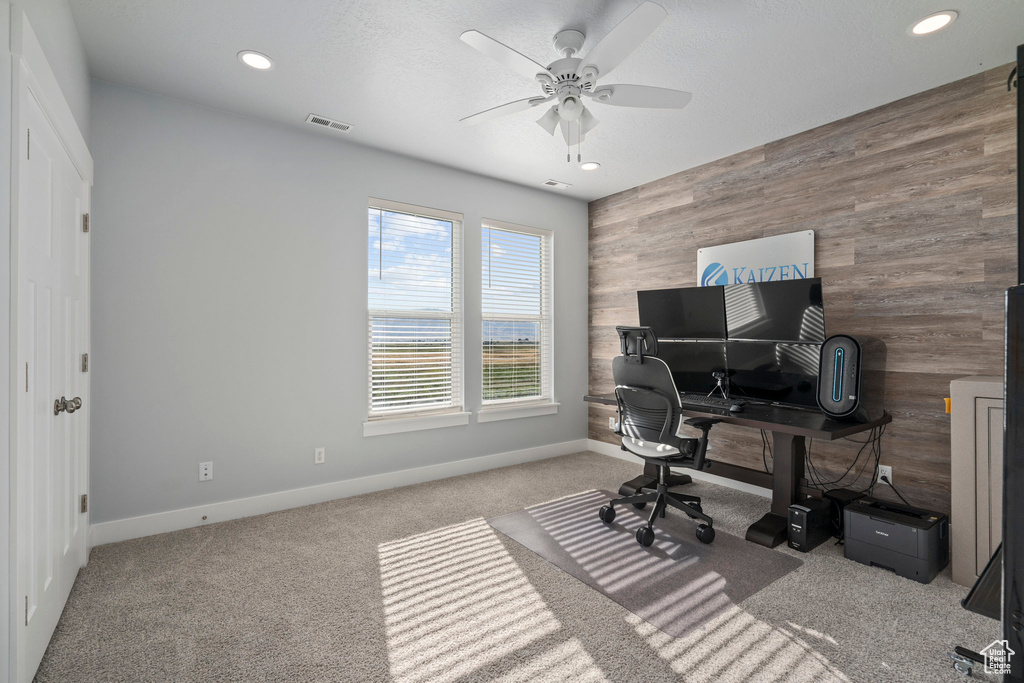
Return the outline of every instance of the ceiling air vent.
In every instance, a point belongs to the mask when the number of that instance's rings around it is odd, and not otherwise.
[[[321,127],[327,128],[343,133],[347,133],[351,130],[352,125],[310,113],[305,122]]]
[[[543,185],[559,189],[566,189],[572,186],[570,184],[555,180],[549,179],[545,181],[544,180]]]

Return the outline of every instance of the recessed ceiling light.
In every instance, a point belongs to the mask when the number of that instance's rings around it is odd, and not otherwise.
[[[265,55],[261,53],[249,50],[245,50],[238,53],[238,57],[241,62],[254,69],[261,70],[268,70],[272,69],[274,65],[271,59]]]
[[[952,23],[957,18],[958,12],[951,10],[947,10],[932,14],[913,24],[908,31],[912,35],[923,35],[932,33],[941,29]]]
[[[589,171],[596,170],[600,168],[600,163],[592,161],[581,163],[580,168],[585,171]]]

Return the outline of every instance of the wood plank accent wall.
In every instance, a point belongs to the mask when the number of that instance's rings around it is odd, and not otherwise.
[[[894,467],[894,483],[911,502],[948,512],[950,504],[950,423],[943,404],[952,379],[968,375],[1003,374],[1003,299],[1016,277],[1016,95],[1006,90],[1007,65],[778,141],[594,201],[590,204],[589,265],[590,392],[612,393],[611,360],[618,352],[616,324],[637,324],[636,290],[697,285],[696,249],[807,229],[815,231],[815,274],[823,279],[827,332],[875,335],[888,343],[887,408],[894,418],[883,439],[882,463]],[[719,424],[712,432],[712,458],[748,467],[763,468],[760,436],[753,431]],[[837,478],[858,455],[858,442],[812,443],[812,457],[818,469]],[[613,409],[590,406],[589,438],[615,444],[607,425]],[[861,488],[870,482],[871,464],[861,476]],[[893,493],[879,486],[875,494],[895,499]]]

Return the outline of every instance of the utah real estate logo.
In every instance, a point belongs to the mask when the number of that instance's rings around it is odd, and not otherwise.
[[[1016,653],[1009,648],[1008,641],[1004,639],[994,641],[980,652],[984,657],[984,671],[989,674],[1006,675],[1011,675],[1011,670],[1010,662],[1011,656]]]

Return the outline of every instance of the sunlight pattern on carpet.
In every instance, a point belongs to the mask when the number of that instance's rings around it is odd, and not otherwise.
[[[390,670],[395,683],[418,683],[422,681],[460,678],[505,658],[515,661],[527,646],[558,631],[561,625],[501,542],[496,533],[482,518],[378,545],[378,551]],[[602,681],[606,680],[579,642],[572,638],[542,652],[533,653],[515,666],[508,680],[573,680]]]
[[[696,555],[685,556],[687,546],[669,537],[658,536],[650,552],[636,552],[639,546],[634,543],[623,544],[621,538],[608,533],[607,526],[597,520],[596,510],[608,501],[607,496],[598,491],[587,491],[526,510],[558,544],[567,553],[586,570],[597,585],[611,593],[637,585],[643,585],[653,578],[664,576],[667,570],[677,574],[699,561]],[[710,572],[704,576],[700,599],[707,598],[709,593],[720,592],[725,581],[717,574]],[[640,519],[630,520],[637,527],[643,524]],[[579,513],[584,510],[585,521],[581,524]],[[626,514],[620,514],[620,519],[629,519]]]
[[[758,619],[737,606],[733,606],[697,630],[681,638],[673,638],[637,616],[630,614],[625,618],[661,658],[667,661],[675,672],[695,681],[738,680],[755,680],[761,683],[789,682],[796,683],[850,683],[851,679],[815,650],[815,639],[836,643],[831,637],[792,624],[793,630],[772,626]]]

